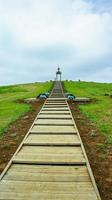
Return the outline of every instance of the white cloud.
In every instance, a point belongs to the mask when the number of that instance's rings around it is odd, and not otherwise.
[[[33,73],[33,69],[40,71],[38,76],[37,74],[37,79],[42,79],[43,69],[47,67],[48,69],[48,76],[47,73],[43,77],[46,78],[51,77],[51,72],[55,69],[57,64],[59,63],[63,66],[63,70],[65,70],[65,74],[70,69],[76,71],[81,74],[82,77],[86,77],[84,72],[89,69],[89,73],[94,72],[92,73],[96,74],[97,70],[103,70],[105,72],[107,66],[111,66],[112,62],[111,58],[112,52],[111,48],[112,44],[112,14],[108,11],[100,12],[97,8],[96,12],[94,9],[97,4],[95,6],[92,1],[80,0],[61,0],[63,1],[55,0],[56,1],[48,0],[21,0],[17,1],[13,0],[7,0],[7,5],[5,0],[0,0],[0,42],[1,46],[0,53],[0,70],[2,74],[5,67],[5,74],[7,74],[9,70],[13,71],[16,67],[16,66],[20,66],[21,70],[26,71],[26,73],[30,73],[33,81],[35,81],[35,70]],[[107,75],[105,76],[100,73],[104,81],[108,80],[107,79]],[[16,81],[12,77],[12,82]],[[102,80],[97,77],[96,76],[97,80]],[[23,83],[24,81],[24,77],[26,76],[23,76]],[[91,73],[89,76],[92,78]]]

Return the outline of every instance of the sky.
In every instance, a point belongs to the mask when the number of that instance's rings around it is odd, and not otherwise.
[[[62,78],[67,79],[102,82],[112,82],[112,0],[37,0],[21,0],[17,1],[13,0],[0,0],[0,85],[44,81],[54,79],[58,64],[59,64],[62,71]]]

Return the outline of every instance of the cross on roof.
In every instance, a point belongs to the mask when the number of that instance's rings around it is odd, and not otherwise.
[[[57,74],[61,74],[60,67],[58,65],[58,69],[56,73]]]
[[[62,73],[60,70],[59,64],[56,72],[56,76],[55,80],[58,81],[58,80],[61,81],[61,77]]]

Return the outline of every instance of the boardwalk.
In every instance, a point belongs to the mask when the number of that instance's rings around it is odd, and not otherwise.
[[[50,96],[46,101],[43,106],[41,110],[23,141],[1,176],[0,189],[0,199],[5,200],[45,200],[100,200],[100,198],[94,179],[82,142],[78,131],[74,121],[70,110],[65,97],[64,97],[60,82],[56,82]]]

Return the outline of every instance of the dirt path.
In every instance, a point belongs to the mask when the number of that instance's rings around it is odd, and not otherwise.
[[[30,104],[32,105],[32,107],[31,111],[30,111],[20,118],[14,123],[10,126],[8,130],[0,140],[0,173],[1,173],[13,155],[17,149],[19,145],[28,131],[30,127],[41,108],[43,104],[43,103],[42,99],[41,101],[39,100],[38,102]],[[21,101],[20,103],[22,103]]]
[[[112,200],[112,147],[107,146],[105,139],[98,131],[96,127],[89,121],[87,119],[81,112],[79,108],[77,103],[71,102],[69,102],[69,105],[71,109],[72,113],[78,128],[81,137],[86,150],[93,173],[102,198],[102,200]]]

